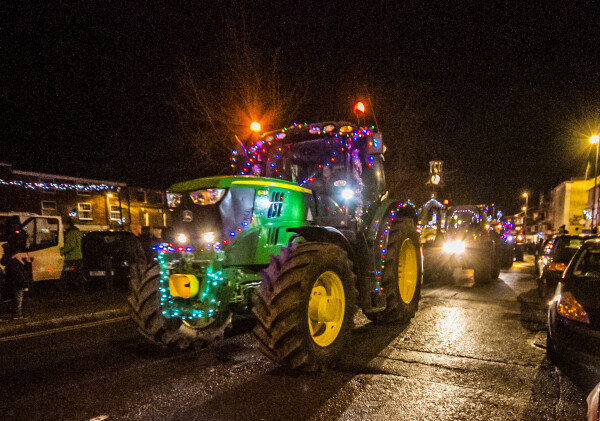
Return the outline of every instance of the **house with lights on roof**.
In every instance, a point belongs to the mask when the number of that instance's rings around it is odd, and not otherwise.
[[[168,209],[164,191],[129,186],[125,183],[37,172],[21,171],[13,168],[12,164],[0,163],[0,212],[25,212],[48,216],[73,217],[77,226],[84,231],[115,229],[124,229],[138,234],[141,227],[149,227],[153,229],[161,229],[167,226]]]

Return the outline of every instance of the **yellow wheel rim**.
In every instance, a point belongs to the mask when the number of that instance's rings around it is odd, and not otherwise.
[[[308,305],[308,324],[310,333],[313,340],[316,344],[322,347],[330,345],[337,337],[341,329],[343,323],[345,308],[345,299],[344,288],[341,280],[335,272],[330,271],[326,271],[319,276],[312,287]]]
[[[404,303],[409,304],[413,299],[416,289],[418,277],[417,258],[416,248],[411,240],[407,238],[403,242],[401,246],[398,258],[398,286],[401,298]]]

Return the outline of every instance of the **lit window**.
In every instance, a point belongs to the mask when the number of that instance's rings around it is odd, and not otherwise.
[[[111,203],[110,207],[110,211],[109,216],[110,220],[116,221],[120,221],[121,219],[121,215],[120,206],[118,205],[112,205]]]
[[[83,221],[86,220],[92,220],[92,204],[90,203],[78,203],[78,219]]]

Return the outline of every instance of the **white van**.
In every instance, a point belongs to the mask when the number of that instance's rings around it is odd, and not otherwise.
[[[16,230],[21,229],[28,234],[26,246],[26,250],[16,255],[22,261],[29,260],[32,264],[33,281],[39,281],[59,279],[62,271],[64,258],[60,253],[60,249],[64,244],[63,224],[61,218],[57,216],[42,216],[36,214],[17,212],[0,213],[0,244],[5,243],[10,235]],[[0,246],[0,257],[4,251]]]

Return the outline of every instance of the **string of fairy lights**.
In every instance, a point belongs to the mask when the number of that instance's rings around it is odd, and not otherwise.
[[[358,155],[355,142],[366,139],[368,148],[379,148],[380,140],[374,138],[372,130],[366,127],[356,128],[350,125],[339,128],[329,125],[323,126],[295,124],[278,133],[264,136],[259,140],[251,143],[243,155],[234,149],[230,158],[232,168],[240,166],[239,175],[265,175],[265,169],[269,169],[279,179],[285,178],[280,166],[283,148],[291,149],[292,145],[283,143],[288,134],[288,130],[295,128],[304,128],[317,139],[321,136],[326,136],[322,143],[328,147],[323,150],[329,150],[329,156],[321,162],[317,163],[311,175],[297,181],[299,185],[307,185],[319,177],[324,169],[335,164],[337,159],[350,152],[354,160]],[[160,245],[157,259],[160,265],[160,301],[163,314],[167,317],[178,317],[183,320],[209,318],[213,316],[219,305],[216,296],[216,290],[223,282],[225,278],[222,270],[214,272],[208,265],[201,270],[203,290],[199,292],[199,300],[192,306],[178,306],[177,301],[169,294],[169,280],[170,268],[173,264],[173,253],[190,256],[197,252],[204,253],[202,261],[211,261],[221,253],[223,247],[233,244],[240,234],[250,227],[254,217],[249,221],[244,221],[238,228],[231,230],[226,238],[208,243],[203,247],[197,249],[169,244]],[[381,294],[382,272],[384,274],[392,225],[401,209],[409,206],[415,207],[411,201],[396,204],[384,217],[382,221],[374,221],[373,226],[378,244],[379,262],[376,272],[376,284],[374,291]],[[374,156],[368,155],[365,162],[371,168],[374,164]],[[361,213],[364,222],[368,213],[368,209]]]
[[[378,270],[375,271],[376,277],[376,286],[373,290],[381,295],[381,276],[385,269],[387,252],[387,249],[389,242],[391,227],[394,222],[394,220],[402,208],[410,207],[414,207],[414,204],[410,200],[405,202],[401,202],[396,205],[395,209],[390,212],[388,217],[383,220],[383,222],[375,221],[373,228],[374,232],[380,230],[378,238],[379,243],[378,245],[380,257],[380,264]],[[383,229],[381,229],[381,224],[383,225]]]
[[[8,180],[0,179],[0,185],[5,186],[18,187],[30,190],[57,191],[66,191],[70,190],[75,191],[104,191],[108,190],[113,191],[120,191],[120,187],[104,184],[75,184],[65,183],[43,182],[34,182],[18,180]]]
[[[372,128],[363,127],[358,128],[348,125],[337,128],[332,124],[327,124],[323,127],[312,125],[294,123],[291,127],[282,129],[280,133],[266,136],[257,141],[252,142],[246,151],[246,155],[241,157],[237,149],[232,151],[230,159],[232,168],[236,168],[239,159],[245,159],[244,167],[239,171],[239,175],[257,175],[263,173],[263,155],[266,155],[266,164],[272,169],[278,179],[285,177],[277,166],[277,162],[281,157],[282,147],[277,147],[274,151],[270,148],[287,138],[287,130],[296,129],[308,128],[308,132],[316,138],[320,136],[328,136],[322,141],[328,145],[337,145],[339,149],[333,149],[327,159],[317,165],[317,170],[307,177],[301,180],[299,184],[304,185],[313,181],[318,171],[330,166],[335,162],[339,154],[352,149],[352,143],[362,138],[372,135]],[[379,140],[374,138],[367,143],[369,147],[379,147]],[[373,166],[374,157],[370,156],[368,164],[369,167]],[[291,150],[291,144],[282,145]],[[272,157],[267,155],[271,153]]]

